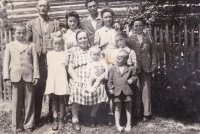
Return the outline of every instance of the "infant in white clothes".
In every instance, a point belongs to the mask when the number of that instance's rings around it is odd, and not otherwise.
[[[86,91],[89,92],[94,92],[97,88],[98,87],[99,87],[101,83],[104,79],[108,79],[108,67],[106,63],[101,56],[101,49],[98,47],[95,46],[91,48],[89,52],[90,52],[91,59],[90,63],[87,64],[87,74],[89,78],[88,80],[87,87]],[[101,88],[103,88],[102,86]]]

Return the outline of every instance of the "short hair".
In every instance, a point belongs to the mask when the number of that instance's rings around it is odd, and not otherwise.
[[[146,23],[143,17],[139,17],[135,19],[130,23],[130,27],[132,28],[136,20],[137,21],[141,21],[143,24],[144,26]]]
[[[20,22],[21,23],[18,23],[14,24],[12,28],[15,33],[16,30],[18,26],[18,28],[22,28],[26,29],[26,25],[25,24]]]
[[[85,0],[85,7],[88,8],[88,3],[92,2],[93,1],[97,4],[97,8],[98,6],[98,0],[89,0]]]
[[[78,20],[77,29],[80,25],[80,17],[78,13],[74,10],[70,10],[72,11],[67,11],[65,15],[66,22],[66,26],[67,30],[69,27],[67,22],[68,22],[69,17],[74,17]]]
[[[89,51],[91,55],[91,52],[96,51],[98,51],[100,53],[101,52],[101,48],[98,47],[98,46],[94,46],[90,48]]]
[[[50,5],[48,0],[37,0],[36,5],[37,6],[39,1],[46,1],[47,3],[47,5],[50,9]]]
[[[107,7],[106,7],[102,9],[101,12],[101,18],[103,18],[103,14],[106,12],[110,12],[113,17],[115,15],[113,10],[111,8]]]
[[[126,50],[122,50],[118,52],[117,57],[120,56],[122,56],[123,54],[123,58],[124,56],[127,60],[129,58],[129,54]],[[121,54],[122,55],[120,55],[120,54]]]
[[[89,35],[87,31],[85,30],[79,30],[76,34],[76,42],[77,40],[78,34],[82,32],[85,32],[87,34],[88,40],[89,42]]]
[[[118,35],[125,37],[123,38],[128,38],[127,34],[125,33],[127,32],[121,31],[117,31],[116,36],[120,36]]]
[[[60,31],[58,31],[51,34],[51,41],[53,44],[54,38],[58,38],[62,40],[64,46],[64,40],[62,34],[62,32]]]

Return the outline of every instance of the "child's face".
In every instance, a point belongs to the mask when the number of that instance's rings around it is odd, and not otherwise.
[[[25,41],[26,33],[26,29],[23,27],[16,27],[16,29],[14,33],[14,36],[16,40],[21,41]]]
[[[78,45],[81,49],[87,49],[88,45],[88,37],[86,33],[85,32],[81,32],[77,35],[77,39]]]
[[[133,28],[136,34],[140,34],[143,33],[143,22],[141,21],[135,21],[134,24]]]
[[[127,60],[125,56],[119,55],[118,54],[116,61],[119,66],[122,66],[126,64]]]
[[[91,59],[94,61],[98,61],[100,58],[100,51],[99,50],[95,51],[97,50],[91,52]]]
[[[112,26],[113,18],[112,14],[109,12],[105,12],[103,15],[103,21],[105,26]]]
[[[57,50],[57,52],[62,50],[63,42],[63,40],[59,38],[54,38],[53,41],[53,47],[56,52]]]
[[[87,8],[91,15],[92,14],[97,14],[98,12],[97,11],[98,7],[96,2],[94,1],[92,1],[88,3]]]
[[[76,17],[69,17],[68,19],[68,23],[67,21],[69,28],[69,29],[73,30],[77,28],[78,24],[78,21]]]
[[[124,48],[126,45],[126,38],[121,35],[117,35],[116,38],[116,43],[119,47],[120,48]]]

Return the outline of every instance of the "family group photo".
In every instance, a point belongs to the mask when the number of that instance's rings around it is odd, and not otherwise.
[[[116,134],[120,133],[135,134],[196,134],[200,133],[200,0],[194,0],[0,0],[0,7],[0,128],[0,134],[7,134]]]

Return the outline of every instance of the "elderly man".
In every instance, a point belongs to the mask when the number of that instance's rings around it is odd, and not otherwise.
[[[35,119],[36,123],[38,123],[40,118],[42,106],[42,102],[46,84],[47,74],[46,54],[48,51],[53,49],[50,40],[50,34],[59,30],[59,22],[55,20],[51,20],[48,15],[48,11],[50,10],[50,6],[48,1],[46,0],[38,0],[37,3],[36,8],[38,12],[38,17],[28,22],[27,23],[26,27],[27,31],[27,40],[35,43],[36,47],[37,55],[38,53],[39,63],[40,79],[38,83],[35,87]],[[51,106],[49,103],[49,107],[50,123],[52,120],[52,113]]]

